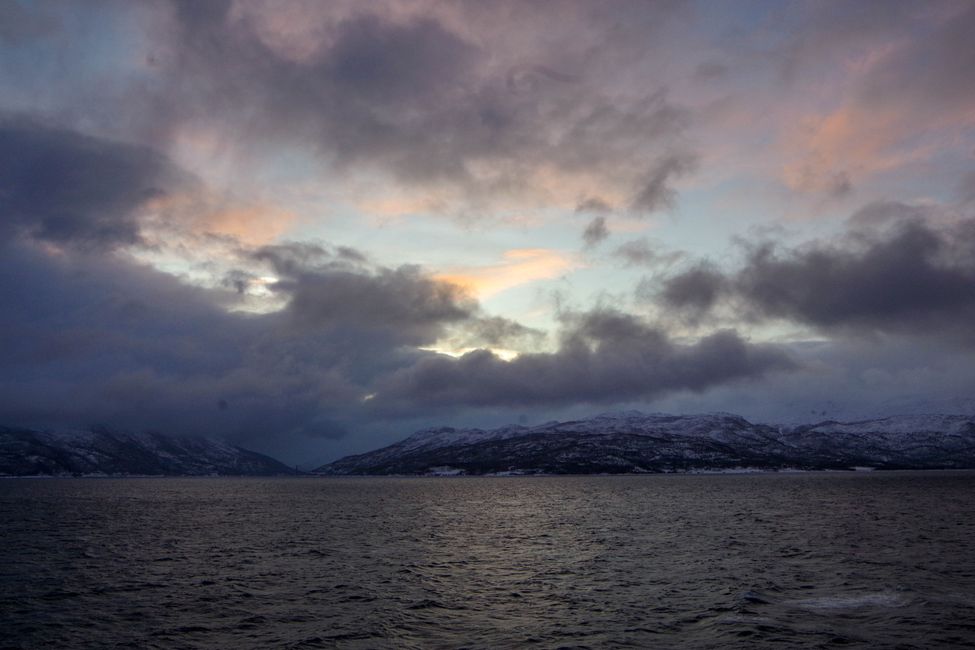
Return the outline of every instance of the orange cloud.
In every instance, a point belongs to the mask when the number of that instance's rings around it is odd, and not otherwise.
[[[837,193],[841,186],[927,158],[944,148],[951,139],[938,138],[937,133],[975,125],[975,109],[970,102],[930,106],[922,97],[896,97],[885,103],[858,98],[824,115],[812,115],[798,121],[798,128],[788,128],[784,141],[785,152],[791,161],[782,168],[782,179],[792,190]]]
[[[419,192],[414,195],[403,194],[376,196],[354,201],[354,205],[361,210],[371,215],[383,218],[396,218],[415,214],[438,213],[446,211],[446,203],[442,197],[435,196],[433,193]]]
[[[898,151],[896,146],[905,135],[901,117],[896,111],[863,110],[855,107],[843,107],[825,116],[808,117],[801,122],[800,127],[787,138],[787,148],[792,152],[794,160],[783,167],[783,179],[792,190],[807,192],[825,192],[839,194],[846,190],[855,179],[899,166],[912,157],[909,152]]]
[[[481,299],[495,295],[510,288],[538,280],[554,278],[579,265],[570,257],[556,250],[537,248],[509,249],[503,254],[504,261],[494,265],[453,269],[437,276],[438,279],[460,285]]]
[[[296,221],[296,216],[291,212],[259,202],[243,202],[231,199],[225,199],[209,193],[192,192],[185,194],[169,195],[151,200],[146,207],[146,211],[158,226],[178,224],[182,227],[197,234],[212,234],[230,236],[245,244],[257,246],[271,242],[285,232]]]
[[[212,233],[232,236],[244,243],[251,245],[259,245],[269,243],[285,232],[295,219],[294,215],[286,211],[261,205],[256,206],[234,207],[218,210],[202,216],[199,222],[202,227]]]

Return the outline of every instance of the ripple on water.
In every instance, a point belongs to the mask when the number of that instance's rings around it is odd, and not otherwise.
[[[221,479],[0,481],[0,630],[8,647],[307,648],[556,647],[922,647],[975,645],[975,556],[969,549],[975,530],[975,473],[875,473],[866,475],[572,477],[487,479]]]
[[[850,595],[834,595],[790,601],[789,604],[795,607],[812,610],[842,610],[868,608],[894,608],[907,606],[910,602],[908,598],[895,592],[883,591],[882,592],[866,593]]]

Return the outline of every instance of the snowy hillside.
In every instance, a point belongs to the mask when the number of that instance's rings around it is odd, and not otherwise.
[[[0,476],[61,475],[266,475],[294,473],[291,469],[272,458],[212,439],[151,434],[130,434],[105,430],[52,432],[0,427]]]
[[[419,431],[403,441],[369,453],[347,457],[318,469],[318,473],[332,475],[405,474],[583,473],[630,473],[711,470],[759,469],[938,468],[975,467],[975,417],[950,415],[906,416],[845,423],[831,422],[785,427],[752,423],[739,416],[723,413],[681,416],[630,411],[565,422],[551,422],[532,427],[510,426],[494,430],[438,428]]]

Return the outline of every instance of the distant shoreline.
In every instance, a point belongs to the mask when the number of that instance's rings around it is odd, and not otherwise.
[[[858,476],[918,473],[928,474],[975,473],[975,468],[908,468],[886,469],[877,468],[868,470],[858,469],[820,469],[808,470],[796,469],[780,470],[716,471],[702,470],[663,472],[596,473],[467,474],[440,475],[436,474],[362,474],[338,475],[304,473],[299,475],[288,474],[260,476],[254,475],[82,475],[78,476],[60,475],[28,475],[24,476],[0,475],[0,480],[47,480],[152,479],[156,480],[175,479],[237,479],[256,480],[279,479],[326,479],[330,480],[353,479],[480,479],[586,477],[603,478],[626,477],[699,476],[760,476],[777,475],[800,476]]]

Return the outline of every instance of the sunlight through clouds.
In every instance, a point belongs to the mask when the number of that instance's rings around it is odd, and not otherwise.
[[[537,281],[556,278],[568,271],[585,266],[576,256],[553,250],[541,248],[528,248],[526,249],[512,249],[505,252],[502,261],[493,265],[478,267],[451,269],[437,275],[438,279],[460,285],[469,290],[481,300],[494,296],[511,288]]]

